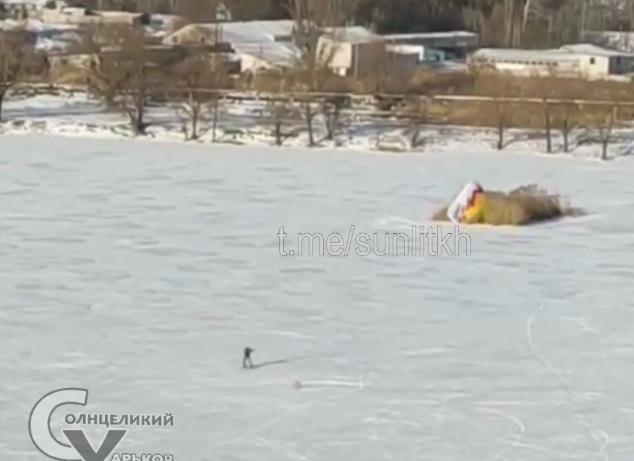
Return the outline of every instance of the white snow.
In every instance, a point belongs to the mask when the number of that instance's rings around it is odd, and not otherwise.
[[[444,461],[505,460],[628,460],[634,455],[634,372],[632,253],[634,246],[633,162],[628,158],[603,163],[447,147],[422,154],[373,155],[343,150],[202,145],[24,134],[0,136],[0,238],[0,459],[18,461],[46,460],[30,442],[26,423],[33,404],[45,394],[60,387],[88,387],[88,406],[58,408],[51,422],[58,438],[66,414],[174,414],[174,428],[132,427],[118,453],[172,453],[175,460]],[[352,224],[358,233],[409,232],[412,225],[430,225],[427,217],[474,177],[485,187],[507,189],[534,182],[564,194],[590,215],[527,229],[460,228],[472,239],[470,256],[412,256],[282,257],[277,234],[283,225],[292,248],[297,232],[347,233]],[[270,365],[247,371],[240,369],[242,347],[254,347],[254,363]]]

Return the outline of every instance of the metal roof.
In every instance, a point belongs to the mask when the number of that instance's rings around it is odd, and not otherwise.
[[[553,49],[543,50],[506,49],[488,48],[484,48],[478,50],[472,54],[472,58],[482,58],[506,60],[537,61],[578,61],[581,55],[562,50]]]
[[[236,43],[253,43],[274,42],[279,37],[287,37],[291,35],[295,24],[292,20],[273,20],[269,21],[255,21],[233,22],[223,22],[215,24],[193,24],[199,26],[213,30],[220,29],[222,33],[222,40],[227,42]]]
[[[384,35],[385,38],[390,39],[431,39],[454,38],[476,38],[479,36],[473,32],[463,31],[447,31],[445,32],[427,32],[415,33],[393,34]]]
[[[592,56],[607,57],[634,57],[634,55],[626,52],[619,52],[602,48],[594,45],[586,44],[575,44],[571,45],[567,45],[557,49],[528,50],[524,49],[490,48],[482,48],[473,53],[471,57],[478,58],[484,58],[508,60],[554,61],[578,60],[582,57]]]
[[[288,44],[276,42],[270,42],[266,43],[239,43],[233,44],[236,53],[256,57],[274,66],[287,67],[292,67],[296,65],[301,56],[299,50],[293,46]]]
[[[356,44],[367,43],[383,39],[383,37],[378,35],[363,27],[359,26],[351,26],[349,27],[332,27],[324,28],[323,30],[326,35],[330,36],[339,42],[345,43]]]
[[[581,43],[583,44],[575,44],[562,46],[560,49],[579,54],[584,54],[597,56],[616,57],[628,57],[634,57],[634,54],[629,52],[623,51],[619,51],[608,49],[591,44]]]

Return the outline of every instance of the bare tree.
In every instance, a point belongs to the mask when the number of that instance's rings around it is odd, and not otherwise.
[[[148,126],[146,118],[147,103],[153,92],[160,87],[167,58],[160,54],[153,55],[151,48],[147,45],[146,38],[142,30],[123,26],[109,26],[96,29],[94,34],[87,39],[86,45],[90,58],[82,67],[91,90],[108,105],[122,111],[128,118],[134,135],[144,135]]]
[[[341,124],[342,112],[345,108],[350,106],[350,98],[344,94],[340,96],[334,96],[325,98],[321,103],[321,108],[320,110],[324,117],[326,128],[326,140],[333,141],[336,131],[340,128]]]
[[[590,126],[594,127],[597,129],[601,146],[601,160],[607,160],[608,156],[608,148],[611,137],[616,122],[617,106],[615,103],[613,106],[600,106],[588,107],[586,118]]]
[[[230,82],[221,58],[216,55],[208,55],[200,54],[175,65],[171,70],[171,79],[170,98],[181,121],[186,140],[197,140],[211,129],[212,133],[212,141],[215,143],[222,95],[219,90],[228,88]]]
[[[417,97],[407,106],[407,114],[411,119],[411,123],[412,127],[410,139],[410,147],[413,149],[421,147],[425,144],[425,140],[421,135],[422,125],[429,121],[430,101],[428,97]]]
[[[0,121],[2,117],[2,110],[4,101],[7,94],[13,87],[22,82],[24,78],[33,73],[36,69],[37,62],[35,49],[29,33],[25,30],[21,29],[0,31]]]
[[[289,119],[295,115],[290,102],[282,98],[280,99],[272,100],[267,103],[267,112],[271,118],[273,129],[273,134],[275,141],[275,145],[282,146],[284,141],[294,136],[297,132],[297,131],[287,126]]]
[[[563,141],[563,152],[568,153],[570,150],[570,133],[579,125],[580,107],[576,102],[563,102],[556,105],[557,110],[554,116],[554,122],[558,125],[562,135]]]
[[[353,11],[354,0],[288,0],[287,7],[289,13],[295,24],[295,42],[299,49],[295,65],[296,76],[293,89],[309,94],[323,92],[328,80],[332,75],[330,68],[338,49],[338,41],[342,31],[340,27],[350,19]],[[303,98],[301,105],[308,132],[310,146],[316,145],[313,122],[318,110],[311,96]],[[327,37],[326,41],[320,40],[320,36],[325,33]],[[329,111],[333,106],[328,106]]]
[[[490,97],[494,108],[494,115],[498,138],[496,145],[497,150],[502,150],[505,146],[505,133],[512,120],[513,113],[510,98],[519,96],[519,83],[518,78],[510,74],[494,72],[490,73],[479,74],[476,80],[476,92],[481,95]]]
[[[552,130],[556,127],[561,132],[563,140],[563,151],[567,153],[570,149],[570,134],[580,122],[581,111],[577,101],[593,95],[593,86],[583,79],[560,78],[553,75],[532,80],[537,84],[536,90],[542,94],[547,142],[547,152],[552,153]]]

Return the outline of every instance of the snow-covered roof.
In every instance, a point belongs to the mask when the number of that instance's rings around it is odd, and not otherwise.
[[[194,24],[208,30],[213,34],[217,27],[221,30],[220,40],[230,44],[238,54],[258,57],[274,66],[292,66],[300,54],[299,50],[290,39],[295,23],[291,20],[279,20],[275,21],[258,21],[230,22],[214,24]]]
[[[30,32],[39,34],[54,33],[62,31],[68,31],[77,30],[77,26],[66,24],[53,24],[45,23],[39,20],[32,19],[24,20],[16,20],[9,19],[5,20],[0,20],[0,30],[10,30],[18,28],[24,28]]]
[[[295,65],[300,56],[299,50],[295,47],[291,45],[277,42],[264,42],[262,43],[241,43],[233,45],[237,54],[251,56],[259,58],[273,66],[287,67],[291,67]]]
[[[478,58],[496,59],[503,60],[540,61],[578,61],[582,55],[559,49],[536,50],[514,49],[490,48],[482,48],[473,53],[471,57]]]
[[[361,26],[352,26],[348,27],[334,27],[324,28],[323,32],[333,37],[340,42],[353,44],[366,43],[380,40],[382,37]]]
[[[387,49],[393,52],[407,54],[423,54],[425,50],[422,45],[387,45]]]
[[[525,50],[513,48],[481,48],[471,55],[475,58],[502,59],[511,61],[515,59],[520,60],[542,61],[545,60],[563,60],[567,59],[574,60],[578,60],[579,57],[569,52],[561,50]]]
[[[598,46],[591,44],[585,44],[575,44],[562,46],[560,49],[574,53],[579,54],[583,54],[596,56],[615,57],[634,57],[634,54],[623,51],[619,51],[608,49]]]
[[[197,24],[195,25],[213,30],[220,29],[223,41],[231,43],[255,43],[272,42],[278,40],[283,37],[289,37],[292,33],[295,23],[291,20],[276,20],[266,21],[261,21],[227,22],[215,24]]]
[[[482,58],[508,60],[554,61],[578,60],[582,57],[590,56],[607,57],[630,57],[634,58],[634,54],[615,51],[589,44],[575,44],[571,45],[566,45],[556,49],[529,50],[523,49],[481,48],[471,55],[475,58]]]
[[[38,7],[44,7],[49,0],[0,0],[0,3],[10,5],[17,5],[21,4],[26,5],[34,5]]]
[[[476,38],[479,36],[473,32],[463,31],[448,31],[444,32],[428,32],[414,33],[394,34],[390,34],[384,35],[385,38],[390,39],[433,39],[456,38]]]

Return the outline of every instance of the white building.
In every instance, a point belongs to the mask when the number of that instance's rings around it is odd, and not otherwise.
[[[355,76],[369,69],[381,51],[382,37],[373,33],[364,27],[355,26],[349,27],[326,28],[317,43],[317,55],[322,59],[323,63],[329,67],[337,74],[343,76]]]
[[[430,32],[424,33],[392,34],[383,36],[387,43],[398,45],[415,45],[425,47],[427,57],[435,61],[454,58],[464,58],[471,52],[477,49],[479,38],[477,34],[465,31],[448,31],[446,32]]]
[[[243,72],[254,72],[265,69],[280,67],[294,67],[300,55],[299,49],[294,45],[292,36],[294,27],[294,22],[290,20],[264,21],[226,22],[215,24],[189,24],[164,37],[162,42],[167,45],[210,45],[218,43],[227,44],[233,51],[234,56],[240,61],[240,67]]]
[[[557,49],[537,50],[507,49],[479,49],[468,58],[469,63],[478,66],[486,66],[502,71],[507,71],[519,75],[553,75],[571,77],[580,77],[590,79],[604,79],[632,72],[634,61],[634,54],[604,49],[594,45],[584,44],[567,45]]]

